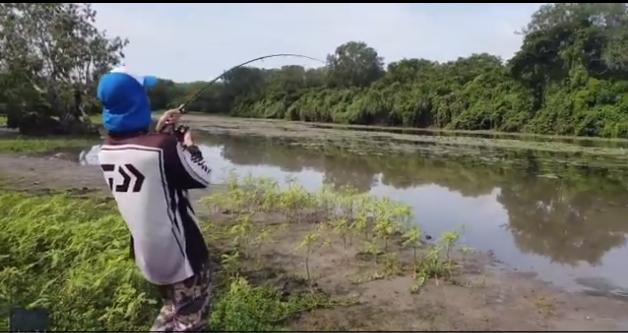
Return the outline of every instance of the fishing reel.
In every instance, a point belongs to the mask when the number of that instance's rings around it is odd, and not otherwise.
[[[189,126],[184,125],[180,125],[175,127],[174,125],[170,125],[172,129],[171,130],[171,134],[175,136],[178,141],[182,143],[184,141],[184,137],[186,133],[190,128]]]
[[[178,126],[169,122],[166,122],[166,123],[161,131],[161,133],[172,135],[180,142],[182,143],[184,141],[184,137],[186,133],[190,128],[189,126],[183,125],[178,125]]]
[[[184,138],[185,133],[190,129],[190,127],[185,125],[179,125],[177,126],[169,121],[167,119],[161,132],[167,134],[174,135],[177,140],[182,143]],[[179,110],[180,115],[185,113],[183,106],[180,106],[178,110]]]
[[[194,156],[200,155],[200,150],[195,146],[188,146],[184,144],[184,138],[186,133],[190,130],[190,126],[184,125],[180,125],[176,126],[175,124],[170,123],[166,123],[164,130],[165,133],[175,136],[178,142],[182,144],[186,150],[190,151],[190,153]],[[184,112],[183,107],[178,110],[183,114]]]
[[[170,125],[171,129],[171,134],[175,136],[177,140],[181,143],[185,150],[189,151],[192,156],[192,161],[198,161],[198,159],[202,159],[202,154],[199,148],[195,145],[187,146],[184,142],[184,137],[186,132],[190,130],[190,127],[185,125],[180,125],[175,127],[174,125]]]

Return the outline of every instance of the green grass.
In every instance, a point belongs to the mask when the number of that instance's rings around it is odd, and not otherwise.
[[[49,309],[53,322],[52,330],[67,330],[90,331],[94,330],[121,331],[148,330],[157,313],[160,304],[153,288],[141,276],[134,263],[129,257],[128,231],[111,202],[101,200],[76,198],[64,193],[51,196],[36,196],[5,191],[0,193],[0,225],[4,226],[0,238],[0,309],[7,309],[11,306],[40,307]],[[291,314],[310,308],[322,300],[320,295],[301,296],[283,300],[279,291],[268,285],[255,287],[239,276],[224,277],[219,274],[215,277],[219,286],[211,317],[212,330],[243,331],[264,331],[280,329],[279,323]],[[0,315],[0,330],[7,330],[7,313]]]
[[[84,138],[68,138],[62,137],[42,138],[20,137],[0,138],[0,153],[10,153],[31,154],[44,153],[66,148],[90,148],[97,140]]]
[[[92,123],[97,124],[101,124],[102,122],[102,115],[100,114],[96,114],[94,115],[90,115],[89,117]],[[7,117],[4,115],[0,115],[0,126],[6,126],[7,122]],[[52,118],[58,119],[58,117],[54,117]]]
[[[95,115],[90,115],[89,118],[92,123],[96,125],[101,124],[102,124],[102,114],[93,114]]]

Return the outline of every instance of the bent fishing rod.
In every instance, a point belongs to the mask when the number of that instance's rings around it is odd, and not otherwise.
[[[178,107],[179,112],[182,114],[186,112],[186,107],[196,100],[211,86],[221,79],[232,73],[236,70],[252,63],[266,59],[277,57],[293,57],[307,59],[326,64],[325,61],[312,57],[300,54],[292,53],[280,53],[276,54],[271,54],[255,58],[234,66],[208,82],[191,97]],[[185,132],[189,130],[189,126],[179,125],[176,129],[173,124],[170,125],[172,133],[177,135],[178,137],[182,137]]]

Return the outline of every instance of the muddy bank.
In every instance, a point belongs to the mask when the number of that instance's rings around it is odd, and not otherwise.
[[[320,288],[336,295],[357,300],[357,304],[304,314],[289,325],[294,329],[306,330],[510,330],[515,327],[520,330],[626,330],[628,304],[613,299],[568,293],[535,279],[533,275],[498,269],[490,255],[476,255],[465,259],[463,273],[450,281],[431,280],[417,295],[409,292],[416,280],[413,276],[401,274],[391,276],[385,279],[356,282],[355,277],[373,273],[357,255],[358,250],[350,247],[346,249],[339,244],[334,243],[310,257],[310,265]],[[97,167],[80,167],[73,162],[57,159],[0,155],[0,176],[2,188],[41,193],[52,190],[73,190],[85,195],[108,196],[102,175]],[[281,270],[291,275],[303,275],[303,254],[295,251],[302,234],[306,232],[304,225],[296,224],[275,237],[272,244],[263,247],[259,254],[264,266],[275,271]],[[232,218],[228,211],[209,217],[218,224],[228,224]],[[258,218],[257,223],[272,223],[272,217]],[[197,199],[208,193],[197,190],[193,195]]]

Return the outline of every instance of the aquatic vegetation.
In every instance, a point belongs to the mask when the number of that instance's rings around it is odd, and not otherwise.
[[[421,230],[413,223],[412,210],[406,206],[388,199],[358,193],[351,189],[332,190],[329,186],[313,192],[291,180],[285,188],[269,178],[238,177],[231,175],[225,189],[205,198],[202,203],[213,212],[210,222],[201,224],[211,249],[213,263],[219,267],[215,281],[215,297],[211,320],[212,330],[237,331],[264,331],[280,329],[292,315],[322,307],[326,308],[353,304],[352,299],[342,299],[324,292],[316,283],[321,274],[312,259],[324,251],[340,251],[349,259],[357,260],[370,267],[367,273],[348,279],[351,284],[411,273],[418,280],[409,292],[415,292],[430,279],[446,280],[458,272],[458,264],[450,256],[459,239],[456,232],[443,234],[441,242],[425,245],[421,240]],[[127,228],[110,200],[78,198],[68,193],[40,196],[0,191],[0,224],[4,227],[0,240],[0,307],[7,310],[10,306],[41,307],[50,309],[54,330],[145,330],[152,322],[160,306],[156,292],[142,277],[129,257]],[[306,288],[291,290],[287,293],[270,278],[256,278],[255,273],[274,269],[263,257],[264,250],[280,245],[286,233],[295,241],[294,251],[303,261],[303,272],[284,272],[281,278],[297,281]],[[0,328],[6,328],[5,315],[0,321]],[[403,255],[412,252],[409,261]]]
[[[226,191],[220,191],[203,199],[202,203],[213,212],[227,212],[235,217],[224,227],[234,240],[246,239],[244,243],[237,241],[237,250],[258,253],[244,234],[249,233],[264,237],[265,241],[256,244],[272,242],[273,234],[281,233],[281,227],[269,229],[269,225],[282,225],[284,230],[291,224],[301,225],[300,242],[295,250],[305,254],[303,265],[305,278],[311,282],[318,274],[312,271],[310,256],[317,251],[330,247],[337,241],[342,242],[342,248],[346,253],[349,246],[357,249],[356,257],[366,254],[372,259],[374,273],[368,276],[355,279],[356,283],[383,278],[409,271],[417,278],[417,284],[422,285],[430,278],[446,279],[457,273],[458,266],[451,256],[459,241],[459,233],[455,231],[445,232],[435,243],[427,244],[421,240],[423,232],[414,221],[412,207],[383,197],[360,193],[350,188],[335,190],[326,185],[317,191],[309,191],[292,179],[287,179],[285,188],[270,178],[239,177],[232,171],[225,180]],[[413,254],[410,262],[399,259],[401,252],[409,251]],[[251,224],[257,214],[265,214],[262,222]],[[209,234],[220,237],[215,225]]]

